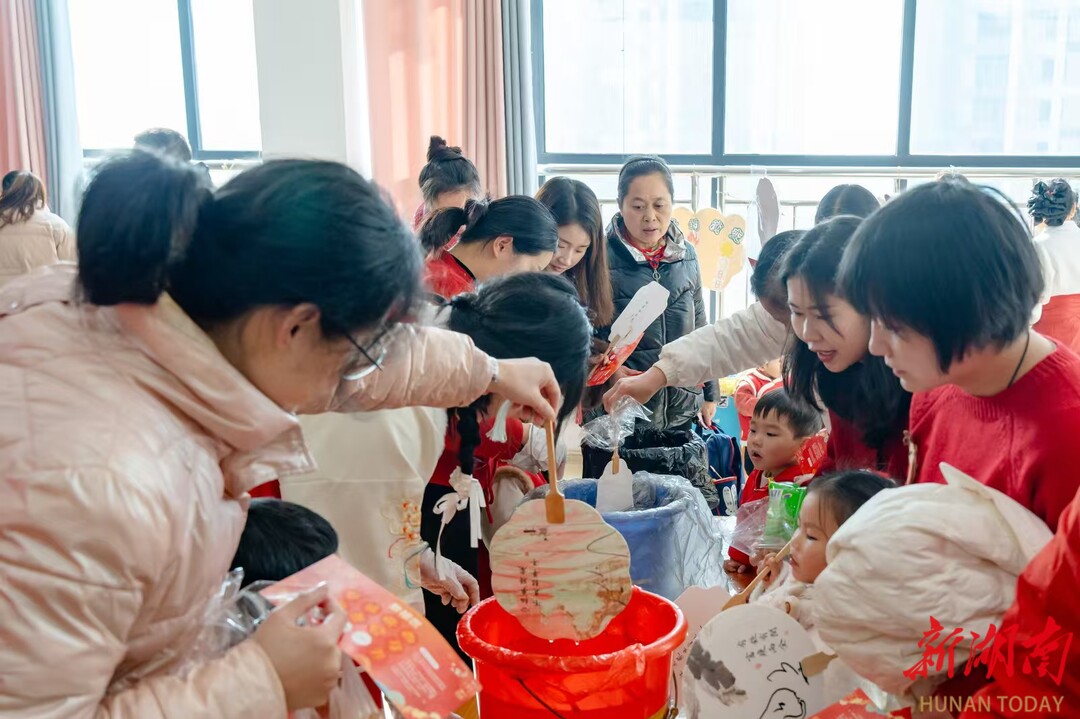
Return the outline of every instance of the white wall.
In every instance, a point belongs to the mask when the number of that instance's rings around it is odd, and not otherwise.
[[[370,135],[362,21],[362,0],[253,0],[263,157],[301,156],[336,160],[349,164],[367,177],[371,172]]]

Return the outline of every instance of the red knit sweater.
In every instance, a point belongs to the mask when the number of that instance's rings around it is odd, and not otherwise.
[[[866,469],[882,472],[901,483],[905,480],[907,469],[907,449],[903,441],[903,433],[899,430],[885,444],[881,450],[877,450],[865,444],[860,429],[830,410],[829,415],[831,428],[827,448],[827,456],[816,474],[820,475],[839,470]]]
[[[938,467],[944,461],[1024,505],[1055,529],[1062,511],[1073,499],[1080,485],[1080,474],[1074,470],[1080,433],[1080,357],[1060,346],[1009,388],[993,397],[973,397],[952,384],[913,396],[910,414],[911,437],[917,448],[916,481],[944,481]]]

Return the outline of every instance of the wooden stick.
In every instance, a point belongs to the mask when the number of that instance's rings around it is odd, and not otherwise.
[[[549,490],[545,502],[547,521],[552,524],[561,524],[565,522],[565,510],[564,501],[558,487],[558,474],[555,435],[554,423],[549,421],[546,425],[548,452],[548,466]]]
[[[613,474],[619,474],[619,464],[620,460],[617,447],[613,453],[612,460]]]
[[[824,652],[819,652],[801,660],[801,665],[804,675],[809,678],[822,673],[833,660],[837,658],[836,654],[831,654]]]
[[[747,604],[752,593],[764,580],[767,575],[765,572],[759,571],[758,575],[739,593],[731,597],[721,610],[721,612],[734,606]],[[790,552],[792,544],[790,540],[776,555],[777,560],[782,560],[786,558]]]

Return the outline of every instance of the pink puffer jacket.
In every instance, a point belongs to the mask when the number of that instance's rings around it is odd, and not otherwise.
[[[228,570],[245,518],[248,489],[268,480],[314,469],[295,417],[280,409],[226,362],[206,335],[166,296],[154,306],[123,305],[107,308],[71,303],[75,270],[58,266],[15,281],[0,290],[0,715],[7,717],[199,717],[269,719],[285,716],[284,693],[268,658],[255,642],[245,642],[219,659],[177,674],[201,625],[207,604]],[[484,392],[490,381],[489,359],[460,334],[424,330],[407,333],[412,347],[396,346],[397,361],[372,377],[378,399],[356,402],[357,406],[421,403],[432,396],[445,406],[468,403]]]

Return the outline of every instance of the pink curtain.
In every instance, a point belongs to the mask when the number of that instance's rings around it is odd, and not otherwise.
[[[430,135],[441,135],[452,145],[460,145],[477,166],[488,191],[497,198],[507,193],[500,0],[383,0],[363,3],[368,80],[373,176],[379,184],[388,189],[409,217],[421,200],[417,177],[424,164]]]
[[[14,169],[30,170],[46,182],[45,120],[34,0],[0,0],[0,99],[0,171],[5,172]]]
[[[463,149],[476,165],[489,193],[496,197],[505,196],[507,189],[506,138],[501,7],[501,0],[474,0],[466,6],[464,36],[465,50],[464,85],[465,89]]]
[[[373,174],[375,180],[390,191],[410,218],[421,197],[417,177],[425,162],[429,135],[442,135],[453,145],[460,143],[463,131],[462,120],[463,93],[462,76],[464,0],[381,0],[363,3],[369,99]]]

